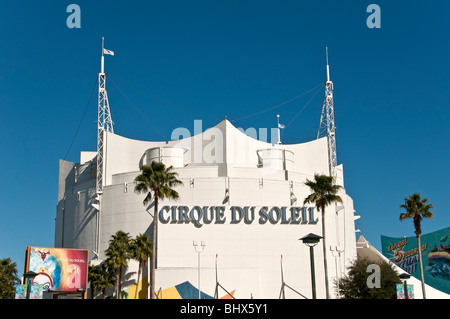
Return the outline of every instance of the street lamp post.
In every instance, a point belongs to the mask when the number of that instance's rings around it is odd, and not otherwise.
[[[27,285],[27,288],[26,299],[30,299],[31,283],[32,279],[37,276],[37,273],[36,273],[32,271],[28,271],[26,274],[25,272],[23,276]]]
[[[311,273],[312,293],[313,300],[314,299],[316,299],[316,295],[315,274],[314,257],[314,253],[313,249],[323,237],[311,233],[299,239],[300,240],[307,246],[310,248],[310,255]]]
[[[206,246],[206,243],[203,241],[200,242],[200,245],[197,241],[193,241],[193,244],[194,248],[198,255],[198,299],[201,299],[200,279],[200,255],[203,251]]]
[[[409,299],[407,288],[407,279],[411,278],[410,277],[410,275],[406,273],[403,273],[398,276],[401,281],[403,282],[404,288],[405,299]]]

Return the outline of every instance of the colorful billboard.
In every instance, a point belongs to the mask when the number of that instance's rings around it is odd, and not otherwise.
[[[35,283],[31,285],[29,299],[43,299],[43,286]],[[15,299],[27,299],[27,292],[28,286],[29,285],[26,284],[22,285],[18,285],[16,286],[15,295]]]
[[[421,249],[425,283],[432,287],[444,292],[450,294],[450,227],[430,233],[421,235]],[[417,279],[421,280],[417,242],[417,237],[407,237],[397,238],[381,236],[382,254],[391,261]]]
[[[405,290],[404,284],[396,284],[397,298],[398,299],[406,299]],[[412,285],[407,284],[407,288],[408,299],[414,299],[414,286]]]
[[[36,247],[27,247],[26,251],[25,272],[32,271],[38,274],[33,279],[31,283],[36,283],[42,285],[44,291],[52,290],[59,292],[75,292],[79,289],[87,290],[88,270],[89,259],[88,250]]]

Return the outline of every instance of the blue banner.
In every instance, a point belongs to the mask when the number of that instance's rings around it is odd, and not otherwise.
[[[450,227],[430,233],[421,235],[421,249],[424,274],[424,280],[426,284],[450,295]],[[416,278],[421,280],[417,242],[417,237],[411,237],[395,238],[393,237],[381,236],[382,254],[391,261],[404,270]]]

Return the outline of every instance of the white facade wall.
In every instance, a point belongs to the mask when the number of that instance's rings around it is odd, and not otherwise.
[[[328,174],[327,139],[319,139],[306,143],[291,145],[272,145],[247,136],[225,119],[215,127],[191,137],[186,131],[180,130],[184,138],[169,142],[146,142],[128,139],[114,134],[106,133],[105,180],[99,215],[95,207],[95,174],[90,171],[95,164],[95,159],[79,164],[65,162],[61,164],[56,224],[55,247],[84,248],[97,251],[101,260],[113,234],[119,230],[127,232],[133,237],[141,233],[152,234],[153,206],[144,207],[142,203],[144,196],[134,193],[134,179],[139,173],[139,166],[156,157],[167,165],[174,165],[184,185],[176,189],[181,196],[178,202],[163,201],[159,203],[163,218],[158,225],[158,264],[155,290],[169,288],[186,281],[197,287],[197,255],[192,244],[194,240],[207,242],[201,257],[201,291],[213,296],[216,283],[216,260],[218,264],[219,283],[238,298],[278,298],[281,286],[281,255],[283,260],[284,278],[287,284],[311,299],[310,259],[309,249],[298,239],[310,233],[322,235],[320,213],[315,212],[316,223],[308,223],[260,222],[260,207],[285,207],[288,215],[292,206],[302,207],[304,198],[311,193],[304,182],[315,174]],[[340,194],[344,203],[326,207],[327,253],[330,287],[333,291],[332,279],[338,274],[345,271],[345,265],[356,256],[353,200],[342,190]],[[190,211],[194,206],[223,207],[225,222],[198,225],[164,220],[172,217],[166,206],[187,206]],[[325,298],[322,242],[313,249],[315,254],[317,293],[318,298]],[[254,208],[254,221],[245,223],[244,219],[233,224],[231,214],[233,206]],[[342,166],[338,166],[338,183],[343,184]],[[301,297],[286,288],[286,298]],[[83,159],[92,158],[92,154],[84,153]],[[221,289],[218,296],[226,295]],[[75,183],[75,170],[79,175]]]

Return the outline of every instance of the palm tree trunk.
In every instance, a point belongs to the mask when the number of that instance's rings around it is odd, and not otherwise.
[[[122,298],[121,294],[122,286],[122,266],[120,266],[119,271],[119,284],[118,289],[119,287],[118,291],[119,295],[118,294],[118,299],[122,299],[121,296]]]
[[[322,211],[322,227],[323,247],[323,251],[324,265],[325,281],[326,295],[326,299],[329,299],[329,290],[328,275],[327,256],[327,251],[326,246],[327,248],[326,241],[325,222],[325,205],[322,205],[321,209]]]
[[[119,268],[116,268],[115,273],[116,271],[116,284],[115,288],[116,292],[116,299],[119,299],[119,290],[120,276],[120,272]]]
[[[419,258],[419,262],[421,278],[422,290],[423,295],[423,299],[426,299],[426,294],[425,287],[424,276],[422,260],[422,250],[420,236],[421,238],[420,234],[418,235],[417,236],[417,241]]]
[[[422,291],[423,295],[423,299],[426,299],[425,284],[424,279],[423,266],[422,261],[422,257],[421,236],[421,232],[422,234],[421,227],[421,220],[419,212],[414,213],[413,221],[415,229],[415,233],[417,238],[417,242],[419,258],[419,263],[421,278]]]
[[[134,299],[137,299],[138,290],[139,286],[139,279],[141,274],[142,262],[143,261],[139,260],[139,264],[138,273],[136,286],[135,297]]]
[[[157,246],[156,239],[157,241],[157,236],[158,206],[158,199],[159,195],[157,191],[155,193],[155,198],[153,225],[153,244],[152,242],[153,250],[152,256],[151,275],[151,280],[150,299],[156,299],[154,298],[155,286],[155,274],[156,264]]]

